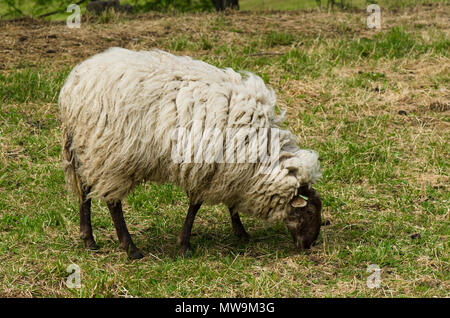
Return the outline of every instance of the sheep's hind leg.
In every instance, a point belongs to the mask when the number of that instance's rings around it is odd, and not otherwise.
[[[188,213],[186,217],[184,225],[180,234],[178,238],[178,243],[180,244],[181,248],[181,255],[185,256],[189,256],[192,252],[189,241],[190,241],[191,232],[195,217],[198,211],[201,206],[201,203],[197,203],[195,204],[191,202],[189,206]]]
[[[83,239],[85,247],[92,250],[97,250],[98,247],[94,239],[93,234],[91,222],[91,199],[86,199],[87,195],[87,191],[83,191],[82,195],[82,199],[80,203],[80,230],[81,238]]]
[[[246,231],[240,219],[238,212],[233,210],[233,208],[229,208],[230,216],[231,217],[233,233],[244,242],[248,242],[250,238],[250,236]]]
[[[126,251],[130,259],[139,259],[143,257],[142,253],[138,249],[133,242],[131,236],[128,231],[123,215],[121,201],[114,202],[106,202],[113,220],[121,247]]]

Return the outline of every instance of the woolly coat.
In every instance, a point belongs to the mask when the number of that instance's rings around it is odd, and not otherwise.
[[[67,182],[79,196],[82,190],[89,191],[89,197],[102,198],[109,202],[123,199],[139,183],[147,180],[162,183],[170,182],[185,190],[192,201],[213,204],[223,203],[241,212],[270,220],[284,219],[289,211],[289,202],[296,194],[300,185],[314,183],[320,176],[318,157],[313,151],[299,149],[292,133],[279,127],[280,118],[274,112],[276,98],[273,90],[265,85],[262,79],[251,73],[238,73],[230,69],[220,69],[206,63],[187,57],[176,56],[159,50],[137,52],[119,48],[112,48],[86,60],[75,67],[68,77],[60,93],[59,100],[63,132],[63,162]],[[211,145],[222,139],[193,132],[194,123],[199,123],[203,130],[211,128],[220,131],[232,130],[238,133],[240,128],[253,127],[267,131],[265,138],[270,141],[270,128],[278,129],[280,145],[278,160],[279,165],[265,173],[260,173],[261,163],[191,162],[174,160],[173,152],[177,128],[183,128],[190,132],[194,147],[200,143]],[[248,137],[240,142],[248,143]]]

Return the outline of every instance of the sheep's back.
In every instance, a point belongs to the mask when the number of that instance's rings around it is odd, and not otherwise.
[[[273,116],[274,93],[266,88],[262,80],[250,73],[247,80],[230,69],[223,70],[188,57],[177,57],[162,51],[134,52],[114,47],[83,62],[73,69],[61,91],[60,98],[61,117],[64,129],[73,141],[71,146],[78,160],[78,173],[85,184],[91,187],[92,195],[110,200],[119,199],[126,195],[134,185],[143,180],[175,183],[190,193],[195,194],[214,184],[218,187],[217,192],[233,182],[232,178],[226,182],[213,178],[218,170],[217,164],[176,164],[171,157],[172,138],[174,129],[179,128],[190,130],[194,122],[200,122],[202,126],[222,130],[246,126],[269,127]]]

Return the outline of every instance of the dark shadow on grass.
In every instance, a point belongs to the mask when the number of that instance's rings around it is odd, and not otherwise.
[[[193,252],[191,258],[197,258],[206,256],[215,257],[221,257],[229,255],[244,254],[247,256],[258,258],[277,254],[280,257],[286,257],[301,254],[308,254],[310,250],[302,251],[298,251],[295,247],[289,234],[283,225],[274,225],[258,226],[257,228],[249,227],[248,232],[251,237],[248,242],[244,242],[232,234],[232,229],[225,226],[215,231],[206,226],[202,226],[194,227],[190,242]],[[135,235],[136,244],[140,247],[145,256],[161,259],[177,259],[181,257],[180,251],[180,247],[177,243],[178,232],[174,230],[169,233],[159,233],[159,236],[152,231]],[[320,245],[321,241],[320,236],[318,242],[314,245]]]

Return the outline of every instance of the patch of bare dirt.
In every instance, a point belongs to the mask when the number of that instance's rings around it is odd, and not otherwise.
[[[371,37],[377,33],[367,28],[365,21],[367,12],[344,12],[326,13],[312,10],[307,11],[273,12],[241,12],[219,15],[214,13],[204,14],[164,15],[154,13],[130,17],[124,16],[113,17],[109,23],[95,23],[84,21],[80,29],[70,29],[62,22],[52,22],[27,19],[14,22],[0,21],[0,71],[16,65],[21,61],[50,62],[58,65],[62,63],[75,63],[113,46],[117,46],[133,49],[148,49],[158,47],[161,43],[181,34],[190,36],[213,35],[223,44],[244,42],[249,41],[256,35],[271,32],[302,34],[306,37],[335,37],[345,35],[352,37]],[[448,13],[448,4],[425,8],[409,9],[399,12],[383,12],[383,28],[388,29],[395,24],[414,21],[426,21],[442,29],[445,33],[449,34]]]

